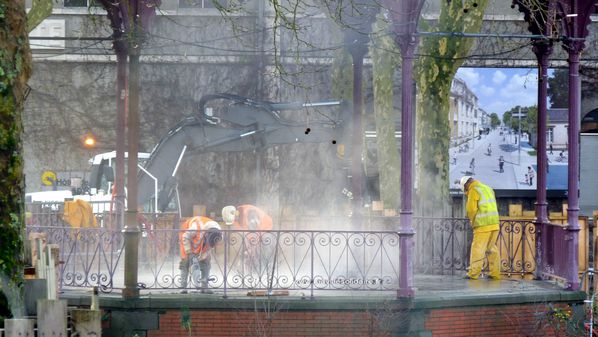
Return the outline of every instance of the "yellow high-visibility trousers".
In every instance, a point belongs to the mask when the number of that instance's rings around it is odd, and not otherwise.
[[[488,258],[489,272],[489,277],[496,279],[500,279],[500,258],[497,242],[499,230],[477,233],[474,231],[473,239],[471,247],[469,272],[466,274],[472,279],[477,279],[479,276],[483,267],[485,258]]]

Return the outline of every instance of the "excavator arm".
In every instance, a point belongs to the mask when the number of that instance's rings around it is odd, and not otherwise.
[[[186,118],[173,128],[168,133],[153,149],[149,158],[139,172],[138,179],[138,200],[141,205],[153,200],[154,207],[162,212],[173,198],[176,185],[176,175],[182,161],[187,153],[218,152],[238,152],[270,147],[276,145],[298,143],[318,143],[329,142],[334,145],[342,137],[343,113],[345,109],[338,109],[338,116],[333,117],[318,112],[319,118],[311,118],[303,122],[290,121],[280,117],[281,112],[287,110],[301,110],[309,108],[319,110],[332,106],[343,106],[341,101],[310,103],[275,103],[251,100],[243,97],[227,94],[206,95],[199,101],[199,114]]]

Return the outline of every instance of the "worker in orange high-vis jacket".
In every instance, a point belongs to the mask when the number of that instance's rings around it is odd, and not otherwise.
[[[212,219],[201,216],[197,216],[187,219],[181,226],[182,231],[179,234],[179,240],[181,259],[179,266],[181,273],[181,283],[182,293],[186,293],[187,286],[190,268],[194,268],[194,273],[192,273],[193,281],[199,283],[201,289],[201,293],[214,293],[208,287],[209,276],[211,264],[211,253],[213,249],[222,239],[222,235],[220,225]],[[195,273],[195,269],[198,269],[199,274]]]
[[[470,279],[477,279],[480,275],[485,259],[488,258],[489,273],[489,277],[496,280],[500,280],[500,257],[497,245],[497,241],[499,234],[499,217],[494,190],[490,187],[484,184],[470,176],[463,176],[459,182],[461,189],[467,197],[466,210],[469,219],[473,230],[473,239],[471,247],[469,270],[465,278]]]
[[[267,265],[269,261],[273,258],[273,249],[275,249],[275,243],[271,240],[265,240],[266,233],[262,232],[272,230],[273,226],[273,222],[271,216],[261,209],[253,205],[246,204],[238,206],[227,206],[222,209],[222,217],[225,224],[233,229],[243,231],[241,238],[243,241],[242,247],[244,248],[242,260],[242,264],[245,272],[249,272],[259,270],[260,266]],[[231,235],[240,235],[232,233]]]
[[[223,208],[222,213],[223,220],[226,225],[233,226],[234,229],[243,230],[271,230],[273,226],[272,218],[264,211],[253,205],[245,204],[236,207],[234,206],[227,206]]]

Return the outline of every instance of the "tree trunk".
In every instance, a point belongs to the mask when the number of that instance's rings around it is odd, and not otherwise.
[[[424,216],[440,216],[448,204],[449,176],[449,147],[450,139],[449,112],[450,92],[452,81],[457,70],[463,63],[473,43],[473,39],[467,38],[440,36],[429,36],[422,39],[419,52],[421,56],[417,64],[416,79],[418,87],[416,115],[417,154],[418,192],[420,203],[419,207],[422,211]],[[487,5],[487,0],[480,0],[475,7],[468,7],[459,1],[441,2],[441,11],[437,26],[431,30],[441,32],[464,32],[468,33],[479,32],[481,26],[483,14]]]
[[[377,154],[377,162],[379,177],[380,199],[386,209],[398,210],[400,203],[400,165],[399,150],[395,136],[397,115],[393,105],[393,74],[400,60],[396,45],[390,35],[385,35],[373,38],[370,52],[372,56],[373,70],[374,110],[376,130]],[[376,21],[374,31],[388,32],[388,25],[380,18]]]
[[[23,1],[4,1],[0,6],[0,68],[0,174],[2,178],[0,185],[0,289],[7,298],[13,317],[20,317],[24,314],[21,285],[23,280],[24,255],[23,251],[24,227],[24,183],[21,133],[22,129],[21,115],[26,94],[27,82],[30,74],[31,58],[28,42],[27,25],[27,20]]]
[[[351,56],[344,47],[335,52],[332,68],[332,73],[331,80],[332,86],[331,90],[332,96],[336,99],[340,99],[346,102],[352,102],[353,98],[353,69]],[[345,161],[351,158],[351,154],[345,153],[351,149],[350,141],[352,136],[349,121],[345,120],[340,142],[337,146],[337,156],[341,161]],[[343,213],[350,208],[350,200],[346,199],[341,201],[342,206],[341,208]],[[349,180],[345,177],[343,183],[346,191],[350,190]],[[350,105],[345,108],[353,110]]]

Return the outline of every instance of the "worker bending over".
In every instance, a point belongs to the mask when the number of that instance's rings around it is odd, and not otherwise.
[[[223,208],[222,213],[223,220],[226,225],[233,226],[234,229],[243,230],[271,230],[273,222],[271,217],[265,212],[256,206],[245,204],[237,207],[233,206],[227,206]]]
[[[489,277],[496,280],[500,279],[500,257],[497,245],[497,241],[500,229],[499,224],[499,218],[495,194],[493,189],[470,176],[463,176],[459,182],[461,189],[467,197],[466,209],[469,220],[473,229],[473,239],[471,247],[470,262],[469,270],[465,278],[470,279],[477,279],[479,276],[483,267],[484,258],[487,258],[489,267]]]
[[[265,212],[256,206],[246,204],[238,206],[227,206],[223,208],[222,213],[223,220],[226,224],[236,230],[244,231],[241,237],[243,241],[242,245],[243,249],[242,253],[243,255],[240,262],[243,268],[243,272],[258,272],[271,261],[273,249],[275,249],[273,242],[269,240],[264,240],[265,233],[260,231],[268,231],[272,230],[273,224],[272,218]]]
[[[181,283],[182,293],[186,293],[187,284],[189,276],[189,270],[194,264],[199,266],[199,276],[196,280],[196,275],[192,275],[195,282],[199,281],[201,289],[201,293],[214,293],[208,287],[208,283],[211,264],[211,253],[216,244],[222,240],[222,235],[220,225],[216,222],[209,218],[201,216],[198,216],[187,219],[181,226],[182,231],[179,234],[179,240],[181,259],[179,266],[181,273]]]

